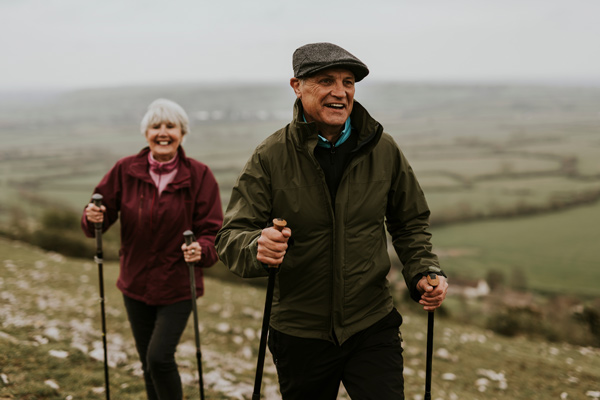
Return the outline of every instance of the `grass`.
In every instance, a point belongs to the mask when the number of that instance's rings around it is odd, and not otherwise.
[[[0,239],[0,293],[0,372],[4,378],[0,383],[0,399],[103,399],[103,362],[93,358],[93,349],[100,346],[100,325],[96,267],[90,261],[66,258],[17,242]],[[600,350],[531,340],[521,337],[510,339],[439,316],[436,322],[436,335],[433,382],[433,399],[508,399],[546,400],[567,392],[570,400],[585,398],[585,392],[600,389]],[[198,301],[206,397],[212,399],[249,399],[252,389],[260,324],[264,302],[264,290],[252,286],[235,284],[207,278],[205,296]],[[109,356],[116,364],[110,368],[111,397],[127,400],[143,398],[144,388],[131,335],[120,296],[114,285],[118,269],[114,263],[105,264],[105,278]],[[425,361],[426,316],[412,304],[400,303],[399,308],[404,315],[402,330],[405,352],[405,377],[407,398],[412,399],[423,392]],[[177,359],[184,382],[186,399],[197,399],[194,333],[190,322],[178,347]],[[262,391],[267,399],[279,398],[274,368],[268,353]],[[340,399],[348,398],[342,392]],[[50,387],[52,381],[58,388]]]
[[[450,275],[456,274],[465,277],[484,278],[489,270],[498,270],[504,272],[508,278],[514,269],[520,269],[527,278],[526,286],[530,289],[558,293],[600,297],[600,289],[597,284],[597,279],[590,278],[598,273],[596,251],[598,236],[597,218],[600,214],[600,204],[592,205],[552,214],[506,220],[479,222],[433,229],[433,241],[442,258],[441,262]],[[461,249],[459,256],[444,256],[450,249]]]

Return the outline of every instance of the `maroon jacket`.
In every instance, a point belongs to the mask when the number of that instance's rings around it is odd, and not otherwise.
[[[136,155],[123,158],[105,175],[94,191],[103,195],[103,205],[107,207],[103,227],[104,232],[120,217],[121,228],[120,271],[117,287],[127,296],[151,305],[164,305],[191,299],[188,267],[183,257],[181,246],[184,242],[183,232],[188,229],[193,231],[202,249],[202,258],[197,267],[211,267],[218,259],[214,245],[215,237],[222,224],[223,216],[218,185],[210,169],[205,165],[187,157],[180,146],[178,171],[172,182],[167,186],[159,197],[157,189],[149,174],[148,156],[149,148],[144,148]],[[197,296],[203,295],[202,268],[195,268]],[[94,237],[94,227],[83,214],[82,227],[87,237]]]

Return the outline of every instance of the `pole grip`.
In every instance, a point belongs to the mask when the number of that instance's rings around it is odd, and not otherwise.
[[[193,232],[190,230],[186,230],[183,234],[186,246],[187,246],[191,245],[194,240],[195,242],[195,237]]]
[[[93,204],[99,207],[102,205],[103,196],[101,194],[97,193],[96,193],[92,195],[92,200]]]
[[[94,205],[100,208],[102,205],[103,196],[101,194],[97,193],[96,193],[92,195],[92,201]],[[95,225],[94,225],[96,229],[101,229],[102,227],[102,223],[95,223]]]
[[[273,224],[273,227],[279,231],[281,232],[287,225],[287,221],[281,218],[276,218],[272,220]],[[267,267],[276,269],[279,268],[279,265],[270,265]]]
[[[195,240],[195,238],[194,233],[190,230],[186,230],[183,234],[186,246],[190,246]],[[188,266],[192,267],[196,264],[193,262],[187,262]],[[192,271],[189,272],[192,273]]]
[[[432,272],[431,272],[426,275],[426,276],[428,284],[434,287],[437,287],[439,284],[439,279],[436,273]]]
[[[103,263],[103,254],[102,233],[102,229],[103,223],[96,222],[94,225],[95,229],[96,251],[96,263]],[[103,195],[96,193],[92,195],[92,201],[95,206],[100,207],[102,206]]]
[[[276,218],[274,219],[273,220],[273,227],[276,229],[281,232],[287,225],[287,221],[281,218]]]

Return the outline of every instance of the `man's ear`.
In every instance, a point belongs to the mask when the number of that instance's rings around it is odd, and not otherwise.
[[[297,98],[301,99],[301,95],[300,86],[301,83],[299,79],[294,77],[290,79],[290,85],[294,91],[297,97]]]

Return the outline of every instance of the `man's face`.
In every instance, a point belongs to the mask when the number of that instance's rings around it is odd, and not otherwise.
[[[337,68],[330,68],[302,80],[295,78],[290,79],[290,84],[297,96],[302,102],[305,117],[308,122],[315,122],[321,131],[326,134],[336,134],[340,132],[351,113],[353,106],[353,101],[355,90],[355,78],[353,73],[345,69]]]

